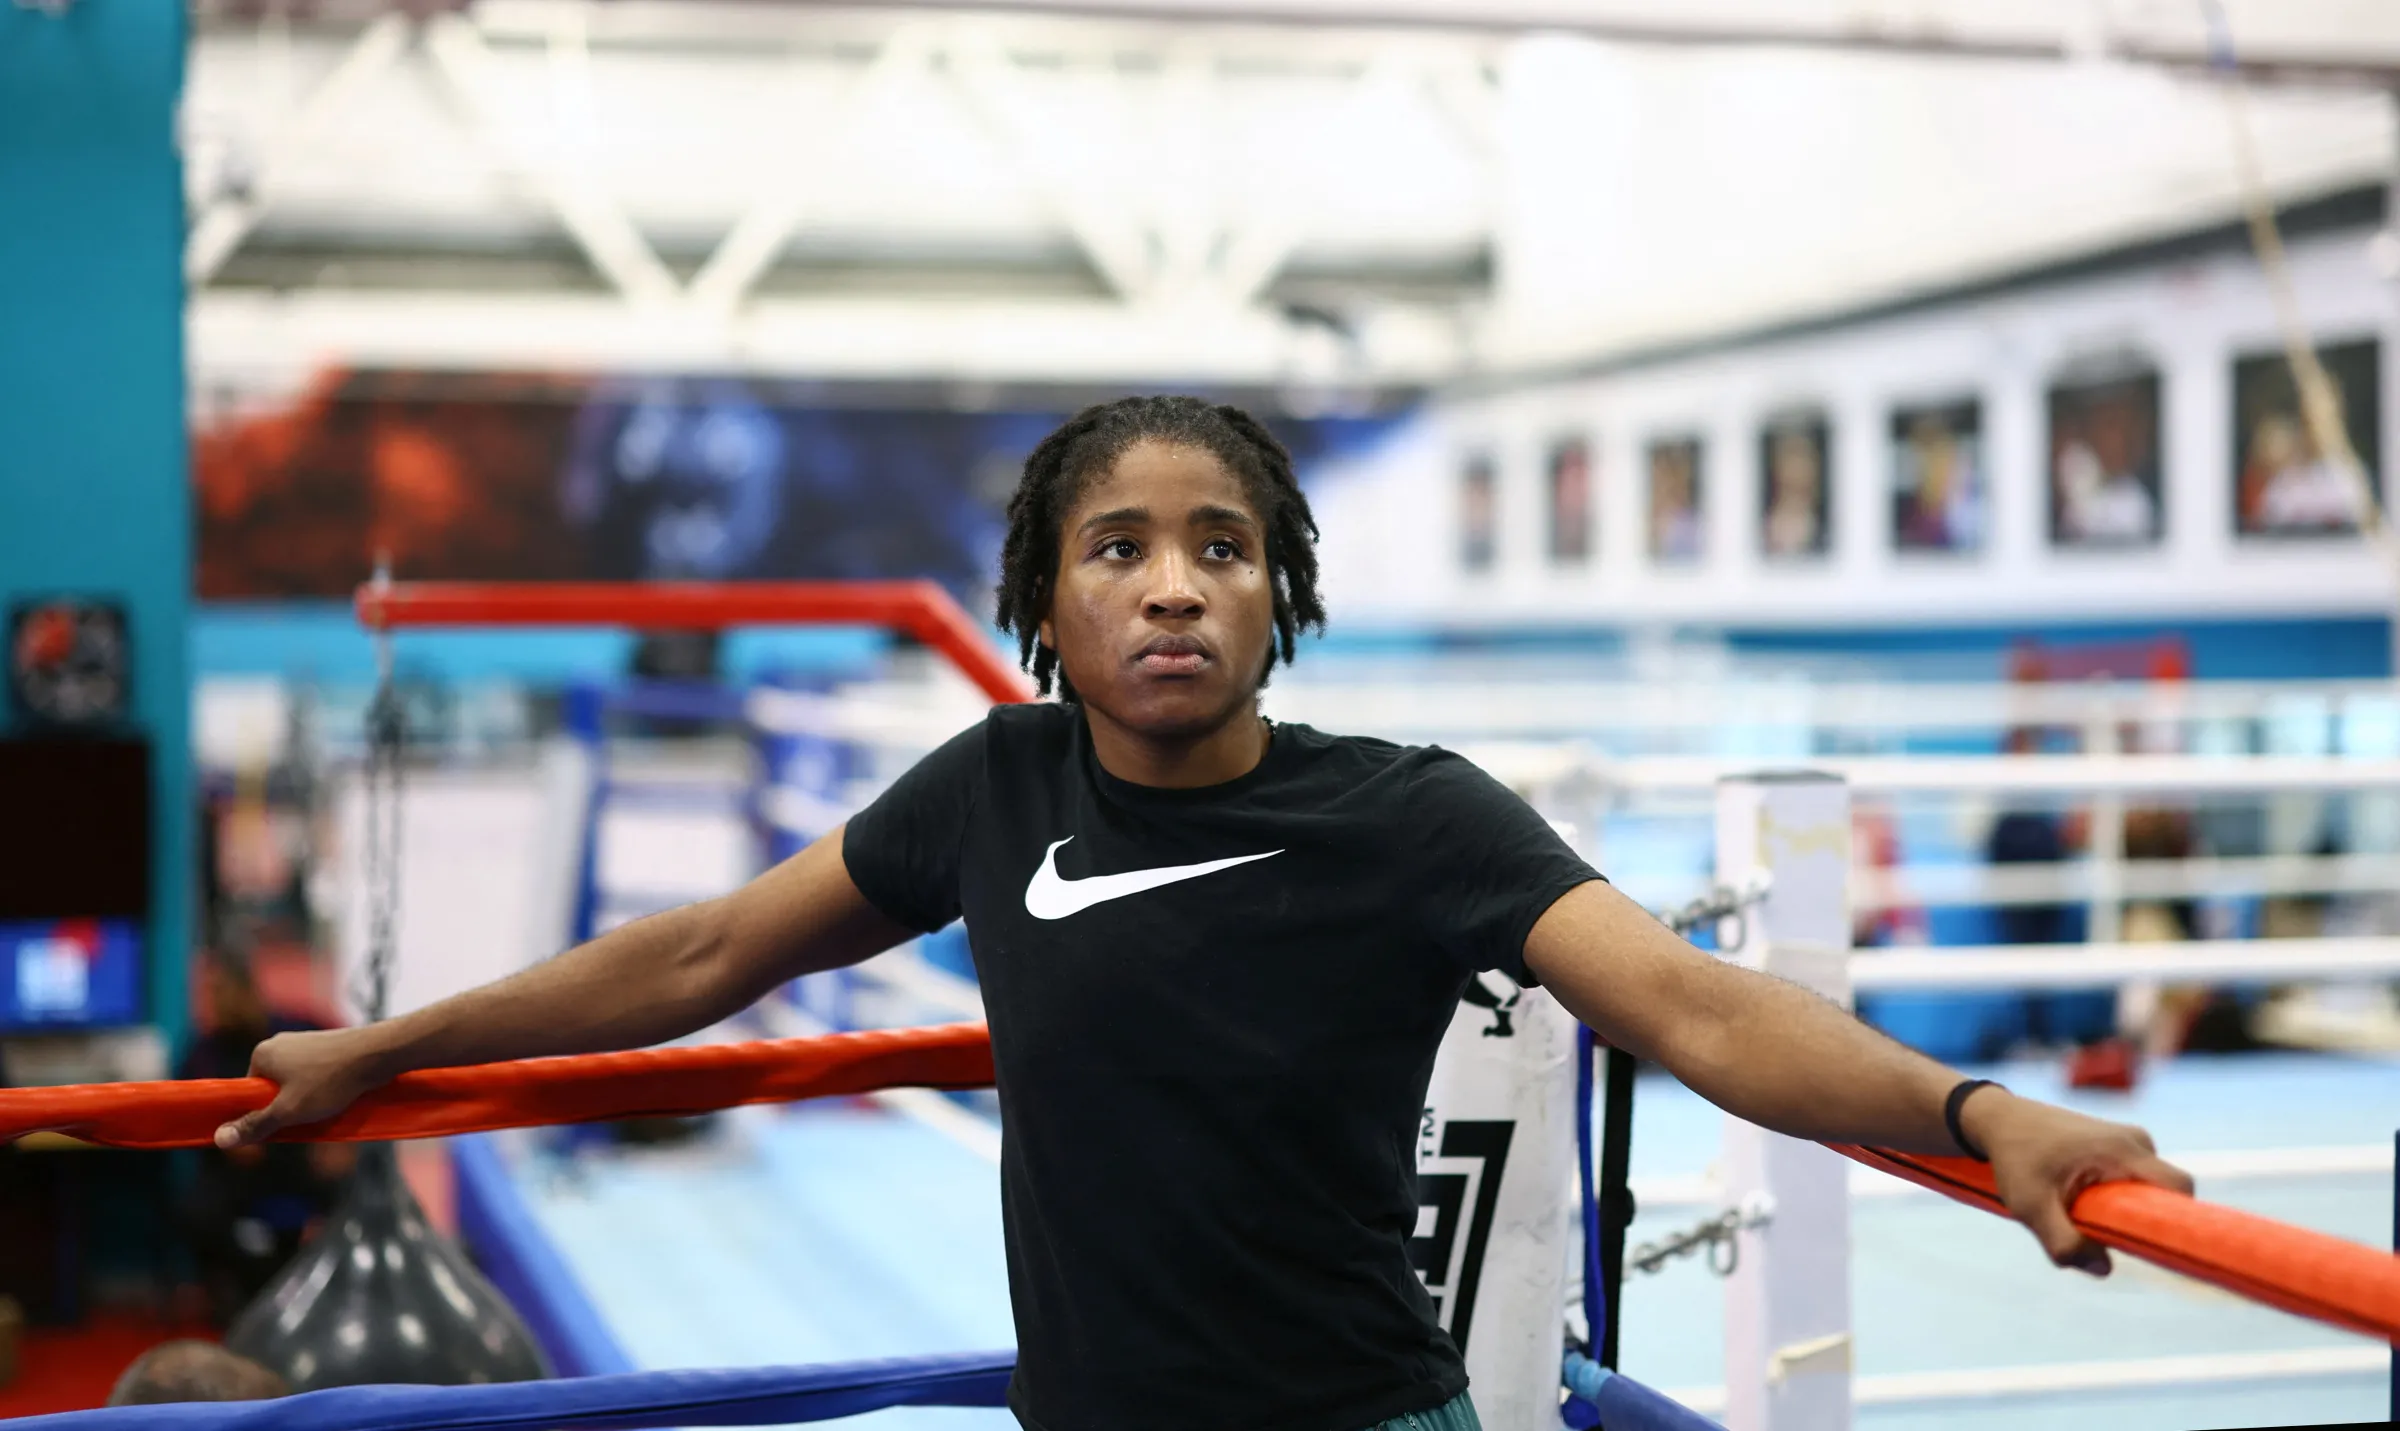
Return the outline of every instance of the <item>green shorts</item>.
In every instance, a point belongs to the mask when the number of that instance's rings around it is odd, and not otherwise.
[[[1367,1431],[1481,1431],[1480,1423],[1468,1393],[1462,1391],[1458,1396],[1437,1407],[1396,1417],[1381,1423]]]

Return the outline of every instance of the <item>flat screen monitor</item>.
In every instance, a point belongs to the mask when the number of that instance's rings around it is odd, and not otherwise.
[[[147,742],[127,739],[51,737],[0,740],[0,921],[114,917],[140,920],[148,914],[150,899],[150,754]]]
[[[150,750],[139,740],[92,737],[46,737],[0,740],[0,1033],[128,1025],[143,1019],[144,924],[150,905]]]
[[[128,1025],[142,1021],[143,930],[139,921],[123,918],[0,921],[0,1034]]]

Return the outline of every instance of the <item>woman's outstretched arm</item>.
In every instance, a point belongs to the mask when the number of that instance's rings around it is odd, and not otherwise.
[[[859,962],[912,936],[867,901],[847,874],[839,828],[732,893],[635,921],[509,977],[466,991],[399,1017],[355,1028],[279,1035],[258,1045],[250,1071],[280,1085],[271,1104],[219,1128],[215,1141],[228,1148],[262,1141],[280,1129],[332,1117],[362,1094],[414,1069],[642,1047],[684,1035],[728,1017],[792,977]]]

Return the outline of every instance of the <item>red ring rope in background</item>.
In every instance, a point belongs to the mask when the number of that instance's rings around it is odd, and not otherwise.
[[[759,624],[850,624],[898,629],[940,652],[995,703],[1029,702],[1035,695],[1025,676],[993,647],[982,627],[937,583],[926,580],[814,582],[368,583],[358,588],[353,605],[361,625],[376,633],[411,627],[615,626],[644,629],[700,630]]]
[[[951,1089],[989,1087],[995,1077],[986,1027],[956,1024],[763,1042],[709,1045],[542,1059],[404,1074],[333,1119],[278,1135],[289,1140],[384,1140],[634,1116],[691,1114],[729,1106],[915,1086]],[[2259,1302],[2381,1340],[2400,1342],[2400,1256],[2141,1184],[2118,1181],[2084,1190],[2071,1207],[2076,1225],[2101,1243]],[[206,1146],[221,1123],[267,1104],[274,1089],[265,1079],[117,1083],[0,1091],[0,1142],[45,1130],[113,1146],[155,1148]],[[2004,1214],[1987,1166],[1967,1160],[1830,1144],[1845,1155],[1987,1211]]]
[[[813,1038],[661,1048],[410,1072],[367,1094],[334,1119],[278,1134],[277,1141],[382,1141],[627,1117],[688,1115],[737,1105],[864,1093],[897,1086],[961,1089],[989,1087],[995,1078],[988,1036],[980,1023],[842,1033]],[[275,1085],[254,1078],[141,1082],[0,1090],[0,1143],[33,1132],[55,1132],[110,1146],[148,1149],[209,1146],[218,1125],[268,1104]]]

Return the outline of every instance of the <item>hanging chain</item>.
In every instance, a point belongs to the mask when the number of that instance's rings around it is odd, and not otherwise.
[[[366,825],[362,869],[368,907],[366,951],[352,994],[368,1021],[382,1020],[388,1012],[390,970],[396,950],[400,871],[402,771],[406,731],[405,706],[394,676],[390,634],[380,629],[375,634],[378,682],[365,714],[367,740],[364,799]]]
[[[1626,1253],[1627,1269],[1645,1275],[1657,1273],[1670,1261],[1705,1252],[1709,1270],[1719,1277],[1730,1276],[1739,1264],[1738,1236],[1742,1231],[1764,1226],[1772,1220],[1772,1202],[1762,1193],[1742,1203],[1657,1242],[1637,1244]]]
[[[1734,920],[1735,930],[1730,938],[1720,929],[1718,943],[1720,949],[1736,949],[1747,942],[1747,917],[1749,909],[1765,898],[1771,888],[1771,875],[1759,870],[1738,887],[1719,884],[1689,903],[1662,916],[1663,922],[1678,935],[1687,935],[1711,921]]]

